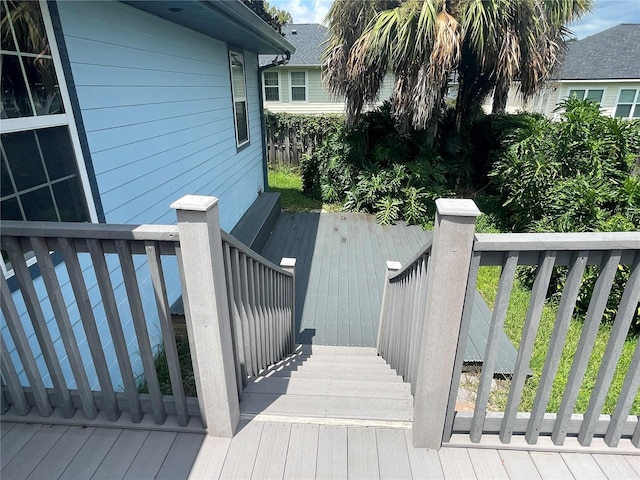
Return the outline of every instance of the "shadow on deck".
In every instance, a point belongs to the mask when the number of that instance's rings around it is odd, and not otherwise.
[[[261,254],[276,264],[283,257],[296,257],[296,311],[298,343],[308,344],[375,347],[381,302],[386,272],[386,260],[406,262],[429,240],[432,234],[418,227],[399,223],[392,226],[379,226],[373,216],[363,213],[281,213]],[[464,361],[468,365],[477,365],[482,363],[492,313],[477,291]],[[496,367],[496,374],[512,374],[518,352],[503,332]]]

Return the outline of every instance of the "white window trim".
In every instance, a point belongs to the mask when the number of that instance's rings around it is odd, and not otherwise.
[[[77,164],[80,181],[90,217],[91,223],[98,223],[98,217],[90,185],[89,178],[81,148],[79,136],[60,56],[51,18],[46,0],[39,0],[40,7],[53,61],[65,112],[61,114],[7,119],[2,120],[1,133],[13,133],[28,130],[33,130],[57,126],[68,126],[71,141]]]
[[[613,107],[613,111],[612,116],[615,118],[619,118],[629,120],[634,119],[633,114],[636,107],[640,108],[640,86],[630,86],[628,87],[620,87],[617,94],[615,103]],[[631,105],[629,116],[625,117],[616,117],[615,114],[620,102],[619,102],[622,90],[635,90],[635,95],[634,100]],[[624,104],[628,104],[626,101]]]
[[[229,72],[231,84],[231,96],[233,111],[233,118],[236,141],[236,147],[240,148],[250,143],[251,138],[249,124],[249,108],[247,96],[246,69],[246,64],[244,51],[229,49],[228,52],[228,58]],[[233,83],[233,74],[231,64],[231,53],[242,56],[244,81],[244,97],[236,98]],[[236,101],[244,101],[246,109],[247,139],[241,143],[239,140],[239,133],[237,127],[237,122]]]
[[[292,103],[309,103],[309,93],[308,84],[309,72],[304,70],[290,70],[289,73],[289,101]],[[303,87],[300,85],[293,86],[291,81],[292,73],[300,73],[300,72],[305,74],[305,83],[304,87],[305,89],[305,100],[293,100],[292,95],[292,89],[295,87]]]
[[[281,72],[277,70],[266,70],[262,72],[262,82],[263,98],[265,102],[270,103],[282,103],[282,89]],[[264,77],[265,73],[277,73],[278,83],[277,87],[278,91],[278,102],[272,100],[267,102],[266,97],[266,89],[267,85],[266,85]],[[274,88],[271,85],[270,88]]]

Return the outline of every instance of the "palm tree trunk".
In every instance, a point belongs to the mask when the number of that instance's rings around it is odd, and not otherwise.
[[[495,87],[493,95],[492,112],[494,114],[503,114],[505,113],[508,100],[509,87],[509,83],[504,80],[497,82]]]

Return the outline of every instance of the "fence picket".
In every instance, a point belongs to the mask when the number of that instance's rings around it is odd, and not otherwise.
[[[0,365],[0,369],[4,382],[2,385],[2,390],[3,396],[6,388],[11,396],[12,403],[18,415],[26,415],[31,409],[24,392],[24,388],[21,386],[19,377],[9,353],[3,336],[0,336],[0,354],[1,358]],[[3,405],[3,413],[8,410],[8,404],[6,409]]]

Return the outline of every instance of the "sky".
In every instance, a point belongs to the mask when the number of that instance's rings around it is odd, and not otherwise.
[[[640,23],[640,0],[595,0],[595,6],[592,13],[585,16],[580,20],[570,26],[576,37],[581,39],[622,23]],[[325,16],[334,0],[269,0],[269,4],[288,11],[292,16],[295,23],[323,23]]]

